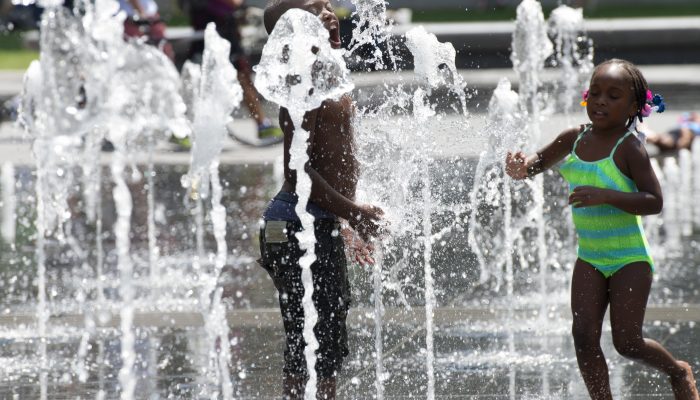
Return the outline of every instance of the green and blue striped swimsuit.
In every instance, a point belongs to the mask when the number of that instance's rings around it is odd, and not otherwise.
[[[653,272],[653,264],[640,216],[631,214],[607,204],[595,206],[576,208],[572,206],[573,221],[578,235],[578,257],[593,266],[607,278],[627,265],[634,262],[648,262]],[[591,129],[589,125],[579,135],[574,144],[571,152],[560,168],[560,173],[569,184],[571,193],[577,186],[591,186],[625,192],[637,192],[638,190],[634,182],[620,171],[613,159],[613,155],[620,144],[633,132],[629,131],[615,144],[609,156],[603,159],[591,162],[582,160],[576,155],[576,148],[582,136]]]

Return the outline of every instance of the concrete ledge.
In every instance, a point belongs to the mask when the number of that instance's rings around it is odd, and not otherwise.
[[[529,308],[518,308],[512,311],[502,309],[460,307],[448,308],[434,309],[434,321],[436,325],[452,325],[472,321],[498,321],[506,318],[510,312],[520,320],[532,319],[538,316],[539,309]],[[134,315],[134,327],[162,327],[187,328],[204,326],[204,320],[201,313],[193,311],[171,312],[167,311],[163,312],[137,311]],[[282,327],[278,308],[262,308],[260,309],[237,310],[227,311],[227,321],[230,326],[247,328]],[[675,306],[651,306],[647,308],[645,322],[650,323],[655,321],[664,322],[700,322],[700,304],[684,304]],[[414,324],[425,319],[425,307],[413,307],[412,309],[386,308],[383,321],[390,324]],[[17,314],[0,316],[0,328],[30,327],[36,324],[36,315]],[[374,325],[374,310],[370,308],[351,308],[349,315],[349,324],[369,326]],[[68,314],[50,317],[49,325],[83,328],[85,323],[85,316],[81,314]],[[103,328],[120,328],[120,316],[115,313],[107,313],[95,321],[97,326]],[[553,315],[559,318],[569,319],[569,307],[561,306],[555,309]]]
[[[687,65],[644,65],[639,67],[650,85],[657,86],[677,85],[694,86],[700,86],[700,64],[691,64]],[[469,88],[489,88],[494,89],[501,78],[506,77],[515,85],[519,84],[517,74],[510,68],[491,68],[489,69],[460,69],[459,72],[466,82]],[[393,85],[410,82],[417,82],[413,70],[407,70],[400,72],[385,72],[381,71],[369,73],[352,73],[352,79],[357,88],[366,88],[380,86],[384,84]],[[542,77],[543,82],[556,80],[560,73],[558,69],[547,69],[543,70]]]
[[[624,58],[638,64],[677,64],[700,63],[700,17],[608,19],[591,19],[583,22],[587,34],[594,42],[594,57],[596,63],[612,57]],[[458,53],[457,60],[457,68],[495,68],[510,67],[510,48],[514,26],[513,21],[503,22],[427,23],[394,27],[392,32],[396,38],[417,25],[423,25],[427,31],[435,34],[441,42],[452,42]],[[401,56],[410,58],[410,54],[403,48]]]
[[[624,58],[639,64],[677,64],[700,63],[700,16],[655,18],[590,19],[583,22],[588,36],[594,40],[596,62],[613,57]],[[416,26],[421,25],[429,32],[434,33],[441,42],[452,42],[458,53],[457,60],[457,68],[486,68],[509,67],[511,38],[514,27],[513,21],[499,22],[429,23],[393,26],[392,31],[398,51],[409,66],[412,62],[411,55],[402,43],[401,35]],[[188,27],[169,27],[166,32],[166,37],[171,41],[178,54],[186,50],[192,41],[202,39],[202,32],[196,32]],[[29,47],[38,47],[38,32],[28,32],[25,37],[25,41]]]

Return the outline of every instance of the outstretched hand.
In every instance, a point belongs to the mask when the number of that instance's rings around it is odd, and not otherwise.
[[[369,242],[370,238],[377,237],[380,233],[382,217],[384,213],[382,209],[378,207],[366,204],[359,207],[359,211],[348,220],[351,227],[359,234],[361,239],[365,242]]]
[[[373,257],[374,244],[363,241],[355,231],[347,227],[341,229],[341,233],[346,247],[346,256],[350,259],[355,261],[362,266],[368,265],[372,265],[376,262]]]
[[[605,204],[607,203],[609,191],[608,189],[598,188],[590,186],[577,186],[569,196],[568,203],[575,208],[587,207]]]
[[[519,180],[524,179],[528,177],[528,169],[526,163],[526,155],[521,151],[514,153],[508,152],[506,156],[505,167],[505,171],[507,175],[514,179]]]

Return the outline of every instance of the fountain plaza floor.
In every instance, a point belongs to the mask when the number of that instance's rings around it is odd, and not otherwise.
[[[440,307],[435,311],[435,378],[437,399],[588,399],[578,372],[569,333],[570,321],[563,306],[552,307],[544,318],[539,318],[537,309],[516,309],[510,319],[506,309]],[[152,366],[138,368],[139,385],[137,398],[154,398],[154,392],[165,398],[202,398],[196,393],[204,387],[198,375],[204,338],[201,316],[172,313],[145,314],[136,316],[136,325],[141,327],[136,342],[137,360]],[[279,399],[283,338],[277,309],[254,308],[228,312],[233,365],[232,375],[237,399]],[[386,309],[383,324],[382,380],[383,399],[426,398],[426,389],[424,308],[414,307],[408,312],[404,309]],[[47,339],[50,346],[53,369],[47,390],[51,399],[95,398],[97,390],[104,389],[108,398],[116,398],[119,341],[117,329],[103,328],[85,362],[103,365],[95,368],[86,384],[80,384],[60,374],[68,371],[77,345],[69,340],[71,322],[80,327],[81,317],[64,316],[50,322],[55,329]],[[376,399],[377,388],[373,309],[353,307],[349,321],[350,355],[339,378],[339,399]],[[664,344],[671,352],[689,361],[697,368],[699,364],[698,306],[669,305],[650,308],[644,333]],[[0,378],[0,398],[39,398],[39,385],[28,376],[34,364],[32,333],[4,325],[1,337],[4,378]],[[611,383],[617,399],[672,399],[667,381],[654,371],[623,359],[616,354],[611,343],[609,326],[606,322],[602,343],[610,365]],[[256,289],[273,295],[270,285],[263,284]],[[22,348],[26,355],[16,355]],[[116,320],[105,323],[114,326]],[[3,317],[0,326],[8,321]]]
[[[436,287],[442,289],[435,312],[435,389],[437,399],[588,399],[578,371],[569,332],[568,289],[565,285],[552,286],[547,294],[519,293],[515,301],[492,297],[475,289],[471,280],[466,286],[450,281],[448,271],[437,272]],[[426,398],[427,385],[425,342],[425,309],[419,302],[409,309],[387,304],[382,321],[382,379],[377,379],[374,309],[369,299],[372,291],[368,271],[353,267],[351,272],[355,305],[351,310],[349,320],[350,355],[339,379],[339,399],[373,399],[380,389],[384,399]],[[235,299],[226,316],[231,330],[232,378],[237,399],[264,399],[280,397],[283,337],[273,286],[261,270],[250,259],[224,289]],[[137,359],[144,364],[138,369],[138,398],[202,398],[208,384],[199,373],[206,358],[204,323],[201,312],[169,308],[161,310],[142,307],[135,316]],[[95,398],[101,389],[109,399],[118,397],[117,376],[119,369],[119,310],[107,307],[92,319],[98,332],[84,361],[92,367],[86,383],[74,379],[75,355],[81,333],[85,331],[85,315],[71,311],[51,313],[50,333],[46,340],[50,349],[52,367],[46,390],[52,399]],[[696,266],[700,256],[700,239],[697,235],[684,239],[684,254],[663,261],[653,289],[645,325],[646,334],[667,346],[670,351],[700,370],[700,273]],[[0,398],[38,399],[41,389],[37,379],[35,315],[33,308],[7,307],[0,315]],[[670,389],[664,378],[654,371],[619,357],[612,346],[609,325],[606,321],[603,342],[616,399],[671,399]],[[280,162],[281,147],[255,148],[227,139],[221,158],[222,169],[233,173],[230,184],[235,187],[244,176],[265,188],[262,193],[273,191],[272,165]],[[0,159],[29,170],[33,167],[30,142],[16,126],[0,123]],[[458,147],[451,144],[456,134],[470,137],[470,133],[440,129],[439,124],[450,125],[458,116],[449,116],[436,123],[435,149],[441,149],[440,157],[458,156],[473,160],[485,147],[484,139],[463,140]],[[179,178],[190,161],[189,155],[164,142],[153,157],[161,176],[167,175],[173,191],[178,187]],[[693,68],[658,67],[645,73],[659,84],[696,87],[698,78],[689,78]],[[697,109],[700,102],[695,96],[687,104],[668,95],[671,110],[651,118],[648,123],[660,132],[674,127],[681,112]],[[485,88],[509,71],[464,72],[466,81],[479,82]],[[552,116],[543,125],[543,141],[552,137],[570,122],[562,116]],[[360,89],[397,79],[396,75],[358,76],[356,82]],[[252,138],[256,128],[251,120],[238,118],[229,127],[239,134]],[[267,199],[265,193],[255,200],[257,205],[241,217],[243,224],[254,224],[260,209]],[[485,115],[477,110],[471,117],[471,131],[478,132],[485,123]],[[461,259],[451,264],[450,271],[459,271]],[[104,153],[103,162],[109,162],[109,153]],[[521,279],[537,279],[527,273]],[[557,282],[566,282],[561,272]],[[586,121],[582,113],[575,121]],[[253,245],[247,250],[254,257]]]
[[[435,392],[438,399],[588,399],[578,371],[569,332],[570,322],[565,271],[559,271],[547,294],[519,292],[515,299],[494,298],[489,291],[480,292],[475,279],[455,282],[450,271],[460,272],[462,260],[456,260],[445,270],[435,271],[438,300],[434,314]],[[351,268],[354,307],[350,310],[349,325],[350,355],[339,378],[339,399],[374,399],[381,388],[384,399],[427,398],[425,309],[418,298],[409,309],[388,303],[382,316],[381,386],[378,382],[375,336],[375,313],[371,303],[371,272],[355,267]],[[248,259],[224,287],[234,302],[227,314],[230,338],[235,399],[267,399],[280,398],[283,338],[274,289],[262,270]],[[207,355],[205,324],[201,312],[174,308],[154,309],[145,301],[135,315],[138,387],[138,398],[199,398],[215,389],[200,374]],[[101,389],[109,400],[118,396],[119,347],[119,310],[113,304],[92,317],[98,331],[84,360],[91,370],[85,383],[78,382],[73,374],[79,338],[85,331],[85,315],[74,311],[52,312],[49,322],[50,332],[47,338],[52,366],[45,389],[52,399],[96,398]],[[683,255],[662,261],[652,293],[645,326],[645,334],[663,343],[671,352],[700,369],[700,273],[696,266],[700,256],[700,236],[685,238]],[[32,308],[9,307],[0,316],[0,398],[38,399],[42,387],[37,380],[35,312]],[[239,224],[254,224],[255,216],[266,200],[265,193],[274,190],[270,171],[281,150],[279,146],[264,149],[250,148],[229,140],[222,157],[223,176],[234,188],[253,174],[267,189],[256,201],[255,211],[234,215]],[[611,343],[609,322],[605,323],[602,343],[610,366],[611,382],[616,399],[672,399],[669,386],[661,374],[617,356]],[[21,138],[21,132],[6,125],[0,126],[0,158],[31,168],[29,141]],[[155,157],[160,176],[174,192],[190,157],[164,144]],[[654,127],[671,128],[680,113],[670,112],[653,117]],[[478,154],[484,145],[478,141],[451,152],[469,158]],[[251,121],[235,122],[233,128],[254,131]],[[174,274],[162,284],[188,284]],[[525,271],[518,281],[537,280],[533,273]],[[450,136],[446,135],[438,140],[448,148]],[[546,126],[561,126],[566,121],[562,118]],[[254,246],[246,243],[248,253],[254,258]],[[480,115],[476,114],[473,129],[478,129]]]

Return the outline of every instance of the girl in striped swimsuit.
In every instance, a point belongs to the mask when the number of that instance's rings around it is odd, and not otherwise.
[[[592,75],[589,90],[584,93],[584,105],[591,123],[582,127],[567,130],[535,154],[528,156],[521,152],[509,153],[506,158],[506,172],[514,179],[525,179],[554,166],[563,159],[559,171],[571,186],[569,200],[578,237],[578,257],[573,271],[571,302],[573,321],[572,330],[579,369],[592,399],[612,399],[607,366],[600,344],[603,319],[609,304],[614,347],[622,355],[655,367],[670,377],[675,399],[700,400],[691,368],[687,362],[676,360],[660,343],[643,337],[642,328],[654,267],[642,226],[640,216],[660,213],[663,203],[661,190],[643,144],[636,136],[635,122],[650,114],[652,110],[663,111],[664,105],[661,97],[652,95],[643,76],[636,66],[624,60],[612,59],[597,66]]]

